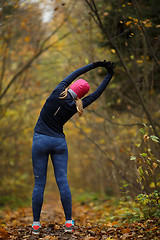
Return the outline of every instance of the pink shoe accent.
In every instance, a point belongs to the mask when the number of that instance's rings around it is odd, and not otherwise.
[[[40,226],[37,225],[33,226],[34,231],[35,230],[38,230],[40,228],[38,227]]]
[[[66,227],[71,227],[73,225],[70,223],[66,223]]]

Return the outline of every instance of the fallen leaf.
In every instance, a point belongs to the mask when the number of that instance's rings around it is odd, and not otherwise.
[[[1,227],[0,228],[0,239],[4,239],[7,240],[9,238],[9,234],[8,234],[7,230]]]
[[[117,230],[114,228],[108,228],[107,231],[107,233],[111,234],[115,232]]]

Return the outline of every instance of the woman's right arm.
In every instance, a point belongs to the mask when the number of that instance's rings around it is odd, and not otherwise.
[[[103,62],[101,61],[97,62],[91,63],[76,70],[62,80],[57,87],[60,87],[64,89],[70,85],[77,77],[91,70],[100,66],[103,66]]]

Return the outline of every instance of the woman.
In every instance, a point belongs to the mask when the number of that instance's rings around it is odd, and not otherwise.
[[[74,222],[72,219],[72,203],[71,194],[67,179],[67,173],[68,151],[64,133],[63,132],[63,126],[77,111],[79,115],[82,115],[83,109],[85,108],[93,102],[100,96],[107,86],[111,79],[113,74],[113,63],[104,61],[95,62],[78,69],[62,80],[59,84],[53,91],[46,101],[42,109],[34,130],[32,153],[32,157],[35,180],[35,184],[32,197],[33,220],[32,231],[33,234],[39,234],[41,225],[40,224],[40,215],[43,202],[43,195],[46,181],[48,158],[50,154],[52,160],[56,181],[60,192],[61,200],[66,220],[65,225],[65,232],[74,232]],[[89,83],[82,79],[79,79],[73,83],[72,83],[78,76],[98,67],[104,67],[107,69],[108,73],[96,91],[82,99],[82,98],[89,90]]]

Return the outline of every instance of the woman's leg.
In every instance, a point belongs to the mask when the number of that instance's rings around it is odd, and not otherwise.
[[[32,158],[33,168],[35,179],[35,185],[33,191],[32,200],[33,220],[35,221],[39,221],[40,217],[41,210],[43,202],[43,197],[46,181],[47,169],[48,161],[48,157],[46,140],[46,136],[42,134],[35,133],[33,138],[32,153]]]
[[[55,148],[53,154],[51,154],[52,164],[53,162],[55,176],[58,187],[60,192],[61,200],[65,215],[66,220],[71,220],[72,218],[72,201],[70,189],[68,184],[67,175],[67,171],[68,155],[68,151],[67,144],[65,140],[65,139],[60,138],[56,140],[57,145]]]

